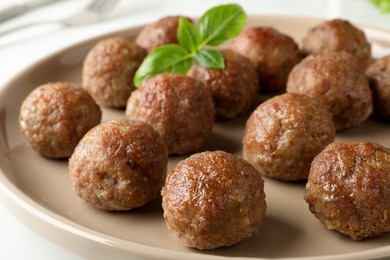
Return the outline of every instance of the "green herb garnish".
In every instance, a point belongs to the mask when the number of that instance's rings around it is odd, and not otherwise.
[[[209,46],[217,46],[238,35],[245,26],[247,17],[242,7],[236,4],[225,4],[209,9],[200,19],[198,24],[194,25],[186,19],[180,18],[177,34],[179,44],[172,44],[161,46],[149,53],[137,71],[134,78],[134,86],[139,87],[145,79],[146,80],[157,74],[164,72],[175,72],[183,74],[187,74],[194,60],[200,66],[208,68],[220,69],[224,69],[224,59],[220,51],[204,47]]]
[[[382,13],[386,13],[390,12],[390,0],[370,0],[370,2],[371,2],[378,6],[380,10]]]

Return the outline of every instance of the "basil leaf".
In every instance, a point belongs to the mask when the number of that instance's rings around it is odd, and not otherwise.
[[[198,26],[200,34],[202,41],[202,46],[207,45],[216,46],[236,36],[241,32],[245,25],[247,17],[243,9],[239,5],[235,4],[227,4],[225,5],[221,5],[210,9],[200,18]]]
[[[212,49],[205,49],[199,51],[195,53],[194,59],[197,64],[202,67],[217,69],[224,69],[225,67],[224,58],[221,53],[220,51]]]
[[[191,23],[191,22],[184,18],[180,17],[179,20],[179,24],[177,33],[177,37],[180,45],[182,46],[191,52],[195,52],[197,49],[199,45],[200,41],[200,35],[197,27]]]
[[[193,60],[192,54],[188,52],[185,48],[179,45],[175,44],[170,44],[168,45],[164,45],[157,48],[147,55],[143,62],[136,72],[134,79],[134,86],[139,87],[142,83],[142,82],[152,77],[153,76],[163,72],[175,72],[183,74],[186,74],[190,68],[192,64]]]
[[[382,14],[390,12],[390,0],[369,0],[373,3],[378,6]]]

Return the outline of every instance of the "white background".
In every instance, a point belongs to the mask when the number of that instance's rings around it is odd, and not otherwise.
[[[56,25],[39,26],[0,38],[0,88],[9,80],[14,77],[24,68],[43,57],[64,47],[90,37],[123,28],[153,21],[162,16],[178,14],[196,16],[201,14],[210,7],[227,2],[236,2],[243,6],[248,14],[264,14],[287,15],[310,16],[328,19],[338,17],[347,19],[355,23],[369,25],[390,30],[390,14],[383,15],[367,0],[244,0],[240,1],[206,0],[122,0],[108,16],[105,21],[87,26],[75,28],[66,28]],[[52,243],[30,230],[15,218],[0,200],[0,259],[81,259],[78,256]],[[85,0],[63,0],[0,24],[0,32],[13,27],[34,21],[60,19],[73,13],[87,5],[89,1]],[[0,0],[0,10],[11,4],[22,3],[26,1]]]

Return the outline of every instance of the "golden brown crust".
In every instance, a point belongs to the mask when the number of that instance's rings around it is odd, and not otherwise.
[[[353,55],[360,60],[364,67],[370,63],[371,59],[371,46],[367,40],[364,32],[345,20],[339,19],[333,19],[325,22],[310,30],[307,35],[303,38],[302,45],[302,51],[307,55],[331,51],[345,51]]]
[[[254,94],[259,90],[259,84],[256,71],[250,60],[243,56],[230,50],[221,50],[225,60],[225,70],[204,68],[194,63],[188,75],[201,80],[211,91],[216,108],[217,116],[222,119],[227,119],[236,117],[245,111],[252,101]]]
[[[318,105],[305,95],[295,94],[284,94],[268,100],[260,105],[252,114],[247,122],[243,140],[243,157],[254,165],[261,174],[286,181],[293,181],[306,179],[309,173],[310,165],[315,156],[322,151],[323,148],[334,140],[335,136],[335,128],[330,113],[324,108]]]
[[[119,108],[124,107],[131,93],[135,88],[133,82],[133,78],[136,71],[142,62],[146,55],[145,51],[134,43],[119,37],[114,37],[103,40],[97,43],[88,53],[83,65],[83,88],[87,90],[99,104],[106,106]]]
[[[202,82],[196,79],[183,75],[175,73],[164,73],[151,78],[144,82],[141,87],[134,91],[128,101],[126,112],[128,117],[146,122],[153,126],[162,137],[168,147],[169,154],[183,154],[194,150],[200,147],[207,139],[211,133],[214,122],[215,112],[214,106],[211,95]]]
[[[163,183],[166,173],[168,157],[166,147],[156,131],[150,125],[134,120],[122,119],[107,122],[99,125],[86,134],[77,146],[69,161],[69,172],[75,193],[87,202],[98,208],[106,210],[129,210],[143,205],[156,197]]]
[[[384,147],[374,143],[364,142],[347,142],[343,143],[335,143],[331,144],[315,158],[312,164],[308,181],[306,188],[305,199],[309,205],[311,212],[318,218],[331,230],[336,230],[344,234],[349,236],[354,240],[360,240],[364,238],[378,236],[390,231],[390,149]]]
[[[178,43],[177,35],[177,31],[179,23],[179,18],[183,16],[169,16],[161,19],[144,27],[138,35],[135,40],[136,44],[140,46],[149,52],[153,51],[157,47],[167,44],[173,44]],[[192,20],[187,17],[182,17],[190,21]]]
[[[292,38],[270,27],[254,27],[245,30],[232,40],[230,45],[231,49],[250,59],[253,64],[254,64],[258,74],[260,85],[260,90],[271,91],[285,89],[288,75],[294,65],[298,63],[301,59],[300,52],[298,46]]]
[[[100,123],[102,114],[99,107],[88,93],[77,85],[70,83],[60,82],[58,83],[48,83],[38,87],[29,94],[24,101],[20,109],[19,120],[21,131],[34,149],[43,155],[50,158],[62,158],[70,156],[79,141],[88,130]]]
[[[234,155],[220,151],[204,152],[193,155],[177,164],[168,174],[162,191],[164,215],[168,228],[178,237],[185,246],[201,249],[210,249],[234,244],[254,234],[258,229],[264,217],[266,208],[264,189],[264,183],[259,173],[249,163]]]
[[[388,122],[390,122],[390,55],[378,59],[367,67],[366,74],[369,80],[371,89],[373,93],[373,98],[374,112]]]
[[[306,58],[294,67],[289,76],[287,84],[287,92],[292,93],[299,93],[307,95],[322,104],[332,113],[334,122],[337,130],[342,130],[360,124],[368,118],[372,111],[372,96],[367,79],[365,77],[358,60],[350,54],[345,52],[327,52],[311,56]]]

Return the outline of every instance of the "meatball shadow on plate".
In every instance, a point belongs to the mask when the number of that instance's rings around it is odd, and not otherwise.
[[[211,135],[203,146],[196,151],[195,152],[207,151],[222,150],[231,153],[238,153],[241,149],[241,144],[238,140],[233,140],[229,137],[222,134],[224,131],[228,131],[228,129],[226,128],[219,128],[219,130],[217,131],[212,131]]]
[[[216,124],[230,130],[231,129],[233,128],[242,129],[243,126],[245,126],[247,120],[254,110],[262,103],[271,98],[275,96],[280,95],[285,93],[284,89],[283,91],[278,91],[258,94],[254,96],[252,101],[244,113],[233,119],[225,120],[217,120]]]
[[[302,235],[298,227],[291,225],[291,223],[287,223],[277,216],[273,215],[267,215],[267,213],[261,226],[259,231],[254,235],[252,237],[248,238],[233,246],[204,251],[194,250],[198,253],[203,253],[212,255],[233,257],[274,258],[281,256],[281,247],[286,252],[288,252],[287,248],[299,237]]]
[[[388,125],[383,121],[378,119],[375,115],[371,115],[369,119],[359,125],[355,127],[343,130],[337,133],[336,141],[342,141],[351,140],[349,141],[363,140],[375,142],[380,143],[385,146],[390,147],[390,143],[383,143],[383,136],[387,136],[385,135],[388,134]]]

